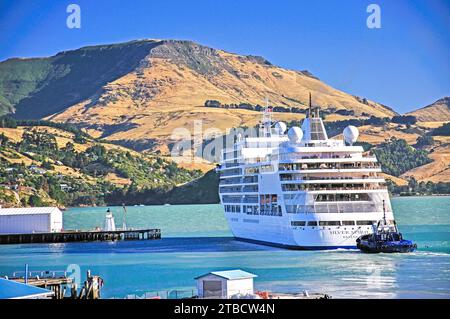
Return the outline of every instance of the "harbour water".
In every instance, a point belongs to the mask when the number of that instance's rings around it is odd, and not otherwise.
[[[107,298],[159,293],[173,297],[176,289],[179,298],[184,291],[187,296],[195,289],[194,277],[213,270],[240,268],[258,275],[255,281],[255,289],[282,292],[298,292],[304,290],[327,293],[336,298],[450,298],[450,197],[410,197],[392,199],[396,219],[405,238],[414,240],[418,245],[418,251],[411,254],[387,254],[367,255],[354,250],[314,251],[292,251],[236,241],[231,236],[220,205],[196,205],[128,207],[126,221],[128,227],[143,228],[161,228],[163,239],[150,241],[19,245],[0,246],[0,275],[11,275],[13,271],[22,270],[27,262],[31,270],[64,270],[70,265],[79,265],[83,277],[87,268],[104,279],[103,297]],[[92,229],[103,224],[106,208],[72,208],[64,212],[64,229]],[[118,227],[122,222],[122,207],[112,207]]]

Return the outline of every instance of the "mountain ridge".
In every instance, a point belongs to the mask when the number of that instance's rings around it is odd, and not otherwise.
[[[411,115],[415,116],[418,120],[426,122],[443,122],[450,121],[450,96],[445,96],[428,105],[423,107],[407,113],[407,115]]]
[[[93,84],[97,90],[92,89],[85,92],[78,93],[79,97],[70,99],[58,109],[41,110],[41,114],[37,114],[33,109],[30,114],[31,103],[39,103],[39,95],[41,90],[49,86],[54,89],[55,83],[46,83],[40,87],[33,87],[30,93],[37,96],[27,95],[24,101],[18,102],[16,115],[20,117],[27,115],[43,117],[54,113],[92,96],[105,84],[118,79],[129,72],[138,72],[141,68],[150,67],[149,55],[154,59],[166,59],[178,65],[183,65],[200,74],[212,77],[225,70],[239,79],[240,75],[247,78],[249,74],[241,74],[226,59],[232,56],[242,63],[248,62],[263,66],[269,66],[317,79],[307,71],[299,71],[283,69],[274,65],[263,57],[251,55],[241,55],[216,49],[201,45],[189,40],[164,40],[146,39],[114,44],[106,44],[87,46],[78,49],[62,51],[52,56],[45,58],[15,58],[0,62],[0,67],[7,63],[26,63],[47,62],[49,69],[44,69],[42,77],[37,79],[38,82],[47,81],[63,81],[59,87],[66,85],[65,81],[71,80],[75,85],[77,80],[86,85],[93,79],[86,78],[93,72],[105,80]],[[127,59],[128,67],[121,70],[116,66],[109,73],[103,74],[106,68],[101,66],[104,65],[110,68],[112,63],[108,64],[109,60],[124,63],[123,59]],[[92,58],[96,58],[95,62],[100,66],[93,70],[88,69],[84,66],[90,63]],[[78,78],[74,78],[73,72],[85,72],[81,75],[77,74]],[[101,53],[101,57],[93,55],[97,51]],[[14,101],[10,101],[10,105],[15,106]],[[247,102],[244,97],[240,102]],[[11,79],[18,82],[22,79]],[[275,77],[283,75],[274,74]],[[76,61],[70,61],[70,57]],[[4,73],[1,67],[0,73]],[[82,87],[76,87],[79,91]],[[52,96],[48,93],[47,98]]]

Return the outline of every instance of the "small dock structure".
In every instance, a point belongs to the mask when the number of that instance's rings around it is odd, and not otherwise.
[[[258,276],[239,269],[234,270],[220,271],[216,271],[205,274],[196,278],[198,294],[199,298],[217,298],[228,299],[236,295],[250,295],[254,293],[253,282],[253,278]]]

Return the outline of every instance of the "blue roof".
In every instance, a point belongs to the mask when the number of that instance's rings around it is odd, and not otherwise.
[[[0,299],[20,299],[40,297],[53,295],[53,292],[49,290],[29,285],[1,278],[0,279]]]
[[[237,270],[217,271],[211,272],[195,278],[196,279],[209,275],[215,275],[229,280],[240,279],[253,278],[258,276],[239,269],[235,269]]]

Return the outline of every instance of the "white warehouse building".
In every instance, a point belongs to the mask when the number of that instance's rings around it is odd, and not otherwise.
[[[251,295],[254,293],[253,280],[257,276],[239,269],[236,270],[220,271],[211,272],[196,278],[197,282],[197,289],[199,298],[229,299],[231,297],[235,295]]]
[[[34,207],[32,208],[0,208],[0,234],[16,234],[39,233],[59,232],[63,229],[62,212],[56,207]]]

